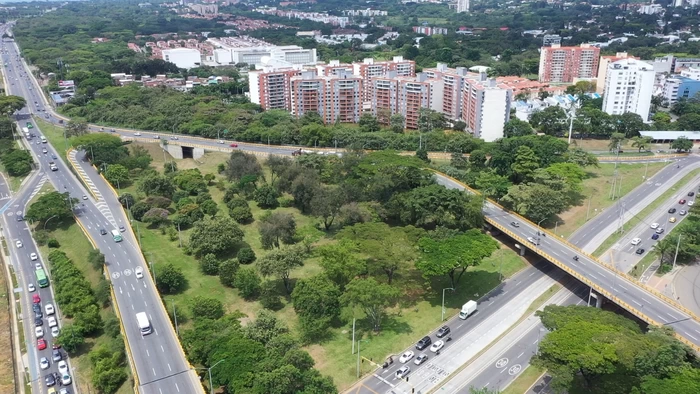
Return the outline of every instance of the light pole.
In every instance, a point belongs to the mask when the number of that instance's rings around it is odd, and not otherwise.
[[[214,393],[213,388],[212,378],[211,371],[215,366],[226,360],[224,358],[213,365],[211,367],[207,368],[209,376],[210,389],[210,393],[212,394]]]
[[[358,349],[357,356],[357,377],[359,380],[360,374],[360,343],[363,342],[367,342],[370,340],[366,339],[364,340],[360,340],[356,341],[358,342],[357,351]]]
[[[538,235],[537,241],[537,245],[535,246],[539,246],[540,240],[540,236],[542,231],[540,226],[543,221],[547,219],[546,218],[541,220],[540,220],[537,225],[537,237]]]
[[[441,321],[444,321],[445,309],[444,305],[445,301],[445,292],[446,290],[450,290],[454,291],[456,289],[452,288],[444,288],[442,291],[442,306],[441,310],[442,314],[441,317]]]
[[[681,234],[679,234],[678,237],[677,245],[676,250],[674,257],[672,268],[672,270],[675,269],[677,257],[678,255],[680,243],[681,238]]]
[[[179,329],[177,320],[177,316],[175,306],[174,300],[171,299],[172,309],[173,309],[174,321],[176,328],[176,333],[179,338]]]
[[[52,219],[58,216],[59,215],[53,215],[53,216],[46,220],[46,222],[44,224],[43,229],[46,230],[47,223]]]

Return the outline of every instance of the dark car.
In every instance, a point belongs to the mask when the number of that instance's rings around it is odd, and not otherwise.
[[[660,236],[658,235],[660,234],[655,234],[657,233],[653,234],[651,238],[654,240],[658,240]]]
[[[52,352],[52,358],[54,362],[61,361],[63,357],[61,352],[57,349],[53,349]]]
[[[41,318],[35,318],[35,326],[42,326],[43,324],[43,319]]]
[[[437,331],[436,336],[439,338],[441,338],[445,336],[450,333],[450,328],[447,326],[443,326]]]
[[[521,225],[517,222],[514,221],[510,223],[511,225],[512,226],[517,228]]]
[[[645,251],[646,250],[642,248],[638,248],[640,249],[637,249],[635,253],[639,255],[642,255]]]
[[[691,193],[690,191],[687,195],[690,197],[694,196],[695,194],[695,193],[691,191]]]
[[[415,346],[417,350],[423,350],[429,346],[432,342],[431,338],[428,336],[426,336],[424,337],[416,343],[416,346]]]
[[[56,380],[54,375],[53,373],[51,374],[47,374],[45,377],[45,382],[47,387],[50,387],[55,385],[56,384]]]
[[[17,215],[17,221],[20,222],[24,220],[24,217],[21,215]]]
[[[103,228],[101,229],[100,230],[100,234],[102,235],[106,235],[107,233],[107,231]]]
[[[35,313],[35,319],[39,319],[43,318],[43,312],[39,311],[38,311],[33,312]]]
[[[42,309],[40,304],[34,304],[33,303],[32,308],[35,313],[39,313],[42,312]]]
[[[676,209],[674,208],[670,208],[668,211],[668,213],[675,213],[676,211]]]

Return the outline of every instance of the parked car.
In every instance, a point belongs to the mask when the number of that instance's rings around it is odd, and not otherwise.
[[[47,315],[52,315],[55,313],[55,309],[53,305],[51,303],[47,303],[44,308]]]
[[[422,351],[423,350],[431,344],[432,342],[431,338],[428,336],[426,336],[417,342],[417,343],[415,347],[417,350]]]
[[[33,294],[32,297],[33,304],[39,304],[41,301],[41,299],[39,295],[37,294]]]
[[[47,345],[45,340],[43,339],[38,339],[37,342],[37,348],[38,350],[42,350],[46,349]]]
[[[430,346],[430,351],[433,352],[437,352],[443,348],[444,346],[444,342],[441,340],[439,340],[432,344],[431,348]]]
[[[686,200],[685,199],[681,199],[680,201],[679,199],[679,204],[685,204],[686,202]]]
[[[398,369],[395,373],[395,377],[398,379],[402,379],[410,373],[410,367],[408,366],[402,366],[402,367]]]
[[[50,367],[50,363],[48,359],[45,357],[41,357],[40,362],[40,368],[43,370],[45,370],[49,368]]]
[[[412,359],[413,359],[414,355],[414,352],[409,350],[410,351],[407,351],[400,356],[399,361],[401,363],[406,363]]]
[[[420,365],[425,362],[428,358],[429,357],[425,354],[423,353],[416,357],[415,361],[414,359],[414,364],[419,365]]]
[[[56,380],[54,375],[52,372],[51,374],[47,374],[45,377],[45,383],[47,387],[50,387],[55,385],[56,384]]]

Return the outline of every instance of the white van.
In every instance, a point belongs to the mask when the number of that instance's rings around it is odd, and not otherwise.
[[[140,329],[140,331],[142,335],[147,335],[151,333],[152,331],[149,320],[146,313],[144,312],[136,313],[137,323]]]
[[[47,143],[47,141],[45,137],[43,136],[40,137],[42,143]]]

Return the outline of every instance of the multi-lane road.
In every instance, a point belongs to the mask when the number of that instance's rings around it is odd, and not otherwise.
[[[30,146],[41,167],[40,171],[58,191],[67,192],[81,201],[75,212],[77,218],[93,240],[106,257],[106,266],[115,294],[115,302],[119,308],[128,346],[137,372],[140,394],[200,393],[204,391],[194,371],[186,360],[171,324],[149,275],[137,280],[133,272],[138,266],[148,273],[139,247],[130,229],[123,233],[124,240],[116,244],[109,235],[100,235],[100,229],[106,229],[108,233],[121,225],[128,227],[127,221],[115,196],[110,192],[101,194],[96,201],[65,165],[61,161],[58,171],[48,171],[48,161],[59,161],[52,158],[59,155],[50,144],[35,143],[37,137]],[[24,97],[27,101],[27,107],[24,111],[41,116],[50,111],[33,80],[18,56],[18,49],[12,40],[3,40],[4,52],[2,57],[9,93]],[[146,312],[154,329],[151,335],[141,336],[135,316],[139,312]],[[92,187],[102,179],[93,172],[85,182]],[[34,127],[33,132],[41,135],[40,128]]]

